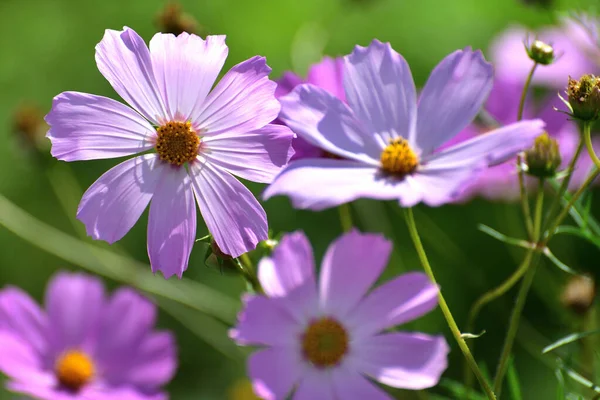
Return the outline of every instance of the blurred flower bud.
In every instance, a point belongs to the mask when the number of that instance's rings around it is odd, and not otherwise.
[[[575,80],[569,77],[567,92],[568,100],[566,103],[571,112],[571,116],[582,121],[593,121],[597,120],[600,113],[600,79],[592,75],[583,75],[580,80]]]
[[[229,391],[229,397],[228,395],[229,400],[259,400],[260,398],[255,395],[252,386],[251,382],[247,379],[243,378],[235,382]]]
[[[530,45],[526,45],[526,50],[528,55],[530,59],[539,64],[543,65],[547,65],[551,64],[555,61],[555,57],[554,50],[552,46],[542,41],[538,40],[534,40]]]
[[[575,276],[570,279],[564,288],[561,297],[561,301],[564,306],[574,312],[581,315],[585,314],[592,306],[596,293],[596,288],[594,280],[588,276],[581,275],[579,276]]]
[[[535,139],[534,146],[525,152],[525,160],[527,167],[527,174],[541,178],[553,177],[562,161],[557,141],[544,132],[544,133]]]
[[[187,13],[183,12],[180,4],[173,2],[167,4],[163,10],[157,15],[156,24],[159,30],[164,33],[170,33],[178,35],[184,32],[191,33],[197,33],[199,25],[195,19]]]
[[[48,127],[43,118],[43,114],[39,108],[32,104],[20,104],[15,110],[12,117],[12,129],[14,133],[22,139],[27,146],[37,149],[42,145],[42,141],[46,132]]]

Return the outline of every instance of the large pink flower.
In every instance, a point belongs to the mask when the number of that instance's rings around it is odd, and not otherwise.
[[[386,267],[393,245],[379,235],[352,231],[339,238],[329,246],[322,263],[319,282],[315,281],[315,267],[312,249],[305,235],[298,232],[284,236],[270,258],[263,259],[259,265],[259,278],[266,295],[250,295],[245,298],[245,306],[231,335],[239,344],[266,347],[253,353],[248,360],[248,371],[256,393],[266,400],[284,400],[293,393],[292,400],[387,400],[392,398],[367,379],[371,378],[389,386],[407,389],[423,389],[436,385],[447,366],[448,345],[443,337],[402,331],[384,332],[389,328],[411,321],[431,311],[437,306],[438,287],[430,282],[425,274],[418,272],[407,273],[371,289]]]
[[[96,59],[99,70],[131,108],[109,98],[75,92],[65,92],[55,97],[52,109],[45,119],[51,127],[47,135],[52,142],[52,156],[65,161],[113,158],[145,152],[116,166],[100,177],[84,194],[77,215],[93,238],[112,243],[122,238],[136,222],[151,200],[148,228],[148,252],[153,271],[161,270],[165,277],[180,276],[186,268],[196,233],[196,202],[210,232],[223,252],[235,257],[255,248],[259,241],[267,239],[267,221],[265,212],[249,190],[232,175],[257,182],[269,183],[292,156],[291,142],[293,135],[287,127],[270,123],[278,114],[280,106],[274,95],[276,84],[268,79],[270,70],[263,57],[254,57],[233,67],[211,91],[228,53],[224,36],[210,36],[205,39],[184,33],[176,37],[170,34],[156,34],[147,47],[142,38],[129,28],[120,31],[108,30],[96,49]]]

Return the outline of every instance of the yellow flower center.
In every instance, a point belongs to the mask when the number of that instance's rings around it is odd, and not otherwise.
[[[325,317],[311,323],[302,336],[302,351],[305,359],[317,367],[324,368],[337,365],[348,351],[349,343],[348,335],[344,327],[337,321],[329,317]]]
[[[190,122],[169,122],[157,128],[158,135],[155,148],[161,160],[165,161],[177,166],[180,166],[187,162],[193,161],[197,156],[200,143],[200,138],[192,127]]]
[[[55,373],[61,385],[68,389],[75,391],[79,390],[91,380],[95,373],[95,368],[93,362],[85,353],[78,351],[68,351],[61,356],[57,361],[55,365]]]
[[[404,138],[396,138],[391,140],[387,147],[383,151],[380,156],[381,168],[387,173],[395,175],[405,175],[414,171],[418,164],[418,157]]]

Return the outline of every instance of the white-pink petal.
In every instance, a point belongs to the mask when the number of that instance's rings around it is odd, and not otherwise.
[[[114,243],[123,237],[135,224],[147,206],[155,192],[160,176],[160,169],[164,166],[155,154],[147,154],[127,160],[109,170],[90,186],[83,196],[77,212],[77,218],[85,224],[87,233],[95,239],[105,240],[109,243]]]
[[[274,347],[257,351],[250,356],[248,360],[248,374],[251,380],[255,393],[263,399],[268,400],[278,400],[287,398],[294,386],[303,374],[304,367],[298,353],[292,349],[284,347]],[[319,397],[312,399],[315,400]]]

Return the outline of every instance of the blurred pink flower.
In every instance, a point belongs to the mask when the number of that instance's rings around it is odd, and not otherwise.
[[[211,91],[228,53],[224,36],[208,36],[206,40],[184,33],[176,37],[171,34],[156,34],[147,47],[142,38],[129,28],[120,31],[108,30],[96,49],[96,59],[99,70],[131,108],[109,98],[76,92],[65,92],[55,97],[52,109],[45,119],[51,127],[47,135],[52,143],[52,155],[61,160],[70,161],[121,157],[156,150],[125,161],[101,176],[84,194],[77,215],[93,238],[112,243],[122,238],[137,221],[151,200],[148,227],[148,252],[153,272],[161,271],[166,278],[175,274],[181,277],[187,266],[196,235],[196,202],[212,236],[223,252],[235,257],[254,249],[258,242],[267,239],[267,219],[264,210],[248,189],[232,175],[257,182],[269,183],[291,157],[292,132],[286,126],[269,124],[278,114],[280,106],[274,95],[276,84],[268,79],[270,70],[263,57],[254,57],[233,67]]]
[[[259,265],[259,278],[266,295],[246,295],[237,326],[231,332],[231,337],[240,344],[265,347],[252,354],[248,360],[248,372],[257,395],[268,400],[283,400],[292,394],[293,400],[371,399],[376,400],[392,399],[385,392],[368,381],[367,376],[391,387],[418,390],[436,385],[447,366],[448,344],[442,336],[431,336],[424,334],[385,330],[415,319],[431,311],[437,304],[438,289],[422,272],[407,273],[371,289],[385,268],[392,249],[392,244],[379,235],[352,231],[339,238],[330,245],[323,259],[318,284],[315,279],[315,267],[312,249],[305,235],[301,231],[284,236],[270,258],[262,259]]]

